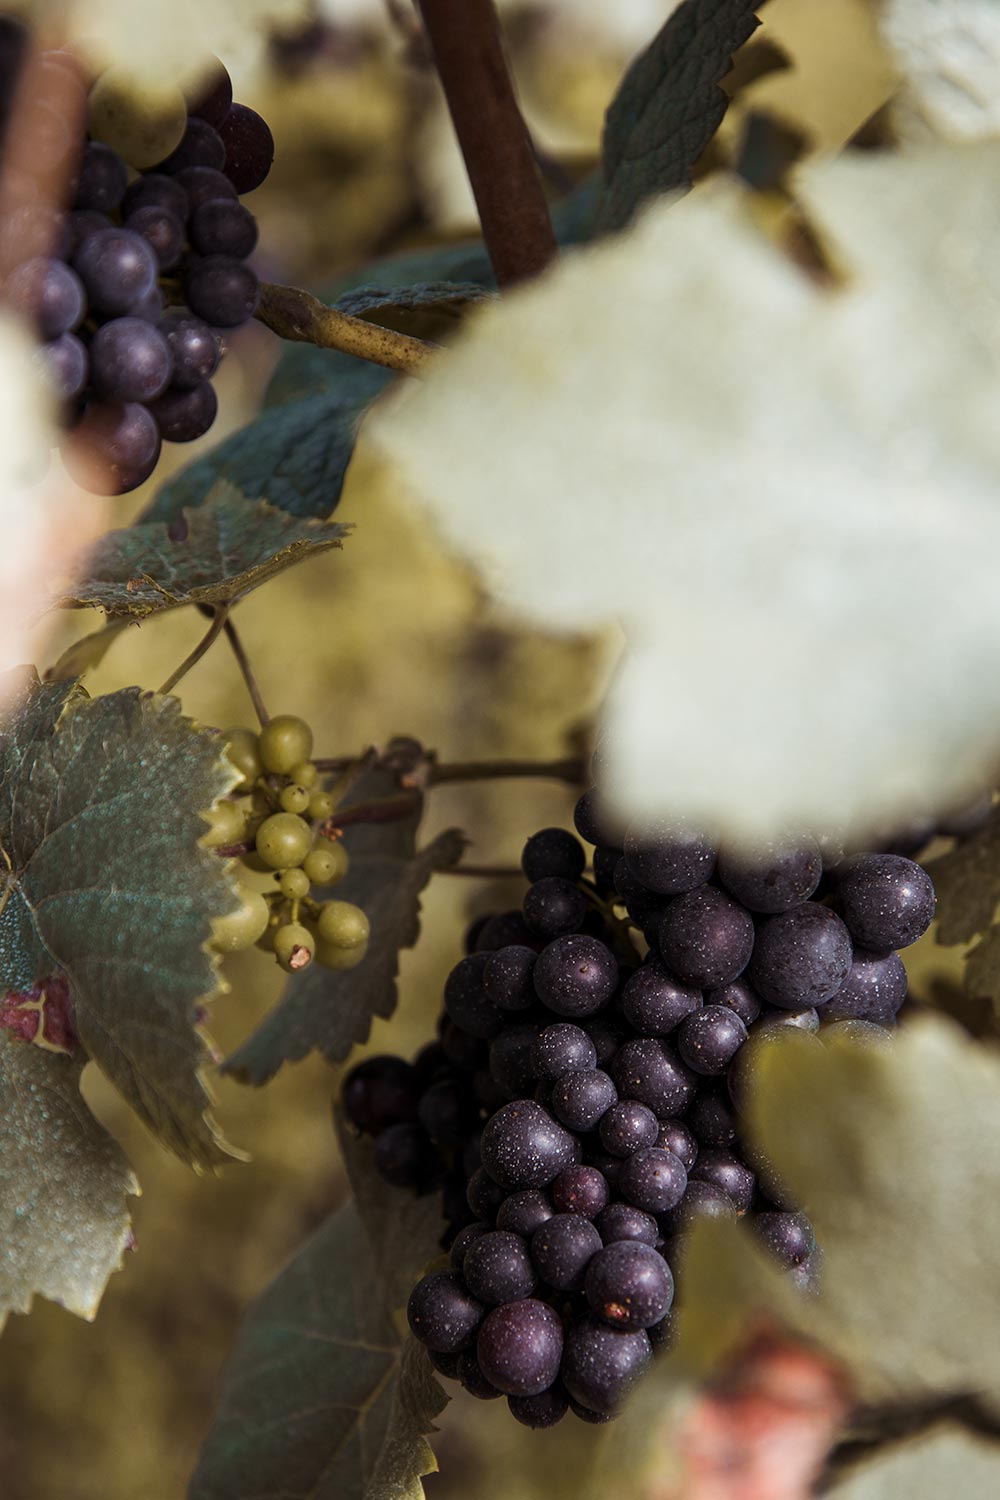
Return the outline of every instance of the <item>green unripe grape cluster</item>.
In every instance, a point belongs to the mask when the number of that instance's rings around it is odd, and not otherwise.
[[[263,894],[240,884],[238,910],[213,924],[213,945],[222,953],[255,946],[273,954],[284,971],[297,973],[315,961],[333,970],[347,970],[359,964],[367,953],[370,931],[367,917],[359,907],[342,900],[317,901],[312,892],[337,885],[349,871],[349,857],[341,842],[324,837],[320,827],[335,813],[336,798],[320,786],[319,771],[310,758],[314,739],[310,726],[294,715],[273,717],[259,733],[243,726],[230,729],[223,734],[227,757],[240,776],[234,791],[205,814],[208,827],[202,839],[203,846],[236,854],[250,871],[272,874],[277,888]]]

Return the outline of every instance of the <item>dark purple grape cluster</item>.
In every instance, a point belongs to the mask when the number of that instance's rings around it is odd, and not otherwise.
[[[816,841],[775,842],[748,860],[681,826],[634,827],[615,835],[591,790],[577,803],[576,830],[593,848],[591,877],[581,839],[561,829],[544,829],[528,840],[521,864],[530,883],[521,908],[477,921],[446,984],[440,1036],[411,1064],[386,1056],[355,1067],[344,1085],[345,1110],[357,1129],[375,1136],[377,1166],[389,1182],[421,1191],[443,1183],[450,1268],[425,1276],[409,1299],[409,1325],[439,1371],[484,1399],[506,1396],[513,1415],[528,1426],[550,1426],[571,1409],[585,1421],[606,1421],[670,1334],[675,1287],[683,1278],[684,1233],[698,1216],[747,1216],[761,1243],[802,1287],[815,1285],[820,1255],[808,1219],[743,1136],[750,1040],[789,1025],[815,1033],[823,1023],[875,1038],[894,1024],[908,987],[897,949],[920,937],[934,913],[934,888],[922,867],[895,853],[862,854],[826,862]]]
[[[259,304],[259,279],[249,263],[258,235],[255,217],[238,199],[264,182],[273,158],[273,139],[265,122],[252,110],[233,101],[230,77],[221,62],[191,99],[182,139],[165,159],[138,173],[118,150],[81,132],[87,102],[80,97],[91,82],[66,52],[42,56],[42,67],[57,71],[66,87],[53,89],[48,111],[61,128],[59,172],[68,185],[62,206],[27,201],[0,229],[4,302],[29,320],[39,337],[39,369],[61,408],[65,435],[61,450],[71,474],[85,488],[108,495],[129,492],[151,476],[164,442],[190,442],[210,430],[218,408],[212,378],[223,354],[225,334],[250,320]],[[13,98],[26,49],[15,45],[20,30],[10,22],[0,39],[2,58],[10,54],[4,101]],[[131,121],[139,139],[143,121]]]

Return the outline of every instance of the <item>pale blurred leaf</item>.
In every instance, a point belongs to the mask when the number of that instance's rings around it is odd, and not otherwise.
[[[372,417],[371,431],[436,519],[446,541],[478,564],[496,595],[539,626],[575,631],[620,618],[629,644],[605,711],[609,788],[628,815],[688,814],[738,839],[772,835],[776,826],[882,825],[960,798],[985,781],[1000,737],[1000,685],[991,656],[1000,621],[993,561],[1000,551],[999,337],[1000,278],[995,255],[1000,149],[944,147],[913,158],[857,156],[813,169],[802,190],[845,278],[835,289],[816,283],[769,244],[751,223],[744,194],[728,182],[650,211],[631,234],[568,258],[540,283],[475,314],[431,377]]]
[[[883,36],[903,78],[903,90],[896,112],[897,125],[903,134],[917,140],[935,137],[964,141],[1000,135],[1000,11],[995,0],[881,0],[881,25]]]
[[[966,1500],[995,1500],[1000,1491],[1000,1445],[954,1425],[944,1424],[928,1432],[874,1454],[824,1493],[832,1500],[941,1500],[941,1496],[950,1495]]]
[[[126,1196],[137,1193],[139,1187],[122,1151],[91,1115],[79,1093],[79,1079],[86,1059],[81,1050],[71,1057],[15,1038],[0,1030],[0,1330],[9,1312],[28,1313],[36,1293],[55,1301],[79,1316],[93,1320],[110,1274],[120,1268],[131,1235]]]

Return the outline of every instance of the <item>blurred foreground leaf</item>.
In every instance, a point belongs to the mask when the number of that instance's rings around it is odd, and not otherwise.
[[[45,1296],[84,1318],[93,1319],[111,1272],[119,1269],[131,1236],[126,1197],[140,1189],[121,1149],[91,1115],[79,1093],[79,1079],[86,1059],[80,1050],[72,1058],[0,1032],[0,1330],[9,1312],[28,1313],[35,1294]]]
[[[959,1427],[944,1424],[930,1432],[871,1456],[825,1493],[832,1500],[938,1500],[949,1495],[965,1500],[995,1500],[1000,1491],[1000,1446]]]

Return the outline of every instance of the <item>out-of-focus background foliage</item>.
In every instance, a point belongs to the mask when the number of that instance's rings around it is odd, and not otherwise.
[[[253,1155],[215,1179],[198,1178],[160,1150],[105,1085],[89,1078],[89,1102],[127,1150],[145,1190],[134,1209],[137,1252],[112,1280],[94,1326],[39,1300],[31,1317],[11,1319],[0,1352],[0,1495],[6,1500],[165,1500],[182,1496],[211,1413],[217,1376],[244,1307],[346,1191],[328,1120],[334,1074],[313,1058],[283,1072],[265,1091],[218,1083],[219,1114],[229,1138]],[[240,607],[240,627],[271,710],[303,713],[314,723],[319,754],[346,754],[398,731],[416,735],[450,759],[508,755],[550,757],[574,747],[599,690],[601,654],[596,642],[532,640],[486,610],[471,581],[392,495],[361,445],[338,514],[358,527],[346,546],[280,578]],[[382,253],[463,234],[473,227],[468,189],[408,0],[326,0],[312,27],[274,40],[265,70],[236,80],[238,96],[263,111],[279,148],[274,173],[252,204],[261,221],[260,270],[271,279],[316,286]],[[584,175],[596,160],[603,110],[627,61],[673,7],[665,0],[508,2],[503,8],[514,70],[554,197]],[[763,36],[781,41],[796,65],[752,83],[724,131],[715,162],[737,150],[751,108],[804,135],[812,149],[837,148],[878,108],[888,85],[864,0],[770,0]],[[580,1432],[522,1433],[497,1406],[458,1400],[446,1411],[439,1453],[446,1474],[427,1481],[430,1495],[473,1497],[566,1493],[566,1445],[581,1443]],[[391,1025],[377,1022],[370,1049],[410,1053],[431,1033],[444,979],[471,915],[516,901],[517,887],[441,876],[426,896],[423,943],[403,958],[400,1011]],[[457,822],[468,832],[477,862],[515,864],[523,838],[536,827],[569,818],[571,793],[555,785],[526,782],[438,790],[429,813],[430,832]],[[89,683],[94,692],[164,680],[203,630],[198,616],[182,610],[125,632]],[[273,337],[256,327],[238,336],[219,380],[223,415],[209,439],[167,460],[175,465],[247,419],[279,352]],[[277,968],[254,951],[229,965],[230,992],[215,1004],[211,1030],[224,1054],[252,1028],[281,988]],[[231,660],[219,646],[183,682],[186,710],[211,725],[247,722],[251,711]],[[918,994],[958,958],[925,941],[907,957]],[[40,667],[97,622],[83,614],[61,620],[45,639]],[[124,524],[149,500],[141,491],[115,513]],[[533,1482],[520,1461],[530,1447]]]

